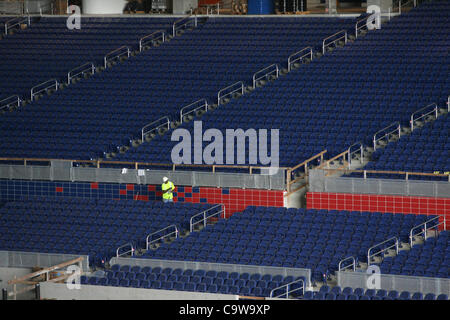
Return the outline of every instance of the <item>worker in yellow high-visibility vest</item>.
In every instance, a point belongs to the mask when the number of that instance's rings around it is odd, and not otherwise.
[[[175,188],[174,184],[166,177],[163,178],[163,183],[161,187],[163,194],[162,193],[163,201],[164,203],[171,202],[173,202],[173,192]]]

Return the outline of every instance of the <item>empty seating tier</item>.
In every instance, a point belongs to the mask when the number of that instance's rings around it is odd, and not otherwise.
[[[303,268],[312,270],[312,280],[322,281],[324,274],[334,273],[338,268],[339,261],[351,255],[363,262],[367,260],[367,250],[373,246],[393,237],[399,237],[407,243],[411,228],[431,218],[424,215],[409,215],[383,213],[355,212],[275,208],[249,207],[242,213],[236,213],[227,220],[221,220],[216,224],[197,233],[191,233],[188,237],[169,244],[163,244],[156,250],[150,250],[138,258],[146,258],[195,261],[252,265]]]
[[[225,135],[225,129],[280,129],[280,165],[291,167],[326,149],[330,157],[344,151],[351,145],[360,141],[371,147],[374,134],[396,121],[408,126],[411,113],[431,103],[444,107],[450,91],[450,65],[447,58],[450,10],[442,11],[436,19],[431,13],[417,9],[395,18],[378,30],[373,31],[351,43],[305,65],[296,70],[236,101],[231,102],[201,116],[204,131],[210,128],[217,128]],[[171,162],[171,150],[176,143],[167,134],[118,156],[119,160],[158,162]],[[193,132],[193,122],[182,126]]]
[[[206,270],[177,269],[156,267],[131,267],[127,265],[113,265],[111,269],[105,273],[104,277],[90,276],[92,277],[83,276],[81,279],[81,285],[96,285],[150,289],[172,290],[198,292],[241,295],[246,296],[251,296],[268,297],[273,289],[301,279],[305,281],[303,277],[299,277],[264,274],[266,275],[222,271]],[[291,286],[301,286],[300,281]]]
[[[372,156],[372,161],[367,164],[363,169],[370,170],[397,171],[427,173],[432,173],[437,172],[441,173],[450,172],[450,118],[447,114],[430,123],[426,124],[423,128],[415,129],[412,134],[401,137],[398,141],[389,143],[385,148],[378,149]],[[448,178],[444,177],[416,176],[412,175],[408,179],[433,180],[448,180]],[[368,174],[367,177],[382,178],[403,178],[403,176],[392,174]],[[362,174],[353,173],[352,176],[358,177]]]
[[[2,81],[0,85],[0,100],[13,95],[18,95],[24,97],[29,97],[31,88],[50,79],[57,79],[61,82],[67,82],[67,72],[88,62],[103,65],[103,57],[110,52],[122,46],[128,46],[132,48],[138,47],[139,39],[158,30],[170,30],[176,18],[127,18],[94,18],[82,17],[81,22],[81,29],[70,30],[67,26],[67,18],[42,17],[28,29],[21,32],[0,42],[0,49],[2,53],[2,62],[0,66],[0,77],[9,81]]]
[[[117,146],[130,145],[130,139],[140,137],[142,127],[165,116],[169,116],[171,120],[179,119],[179,112],[182,107],[204,98],[215,101],[219,90],[239,80],[251,80],[253,74],[269,64],[286,62],[289,55],[308,46],[319,46],[323,38],[340,30],[353,27],[355,19],[325,18],[286,19],[236,18],[210,18],[206,23],[193,30],[175,38],[159,47],[148,50],[116,66],[58,92],[49,97],[33,103],[31,107],[19,108],[20,112],[3,114],[0,129],[2,136],[1,157],[75,158],[83,160],[102,157],[104,152],[117,151]],[[97,34],[82,41],[82,47],[76,55],[89,54],[88,46],[94,52],[102,43],[97,44]],[[67,44],[62,48],[73,54],[73,45]],[[88,61],[94,56],[85,56],[76,66]],[[139,158],[143,160],[150,160],[143,153]],[[63,31],[70,35],[77,31]],[[48,62],[48,68],[53,68],[53,63]],[[166,157],[155,162],[168,161]],[[48,80],[50,75],[46,75],[42,80]],[[165,153],[158,147],[158,153]],[[61,63],[68,65],[64,58]],[[29,80],[27,76],[21,83]],[[23,63],[16,68],[23,68]],[[64,67],[65,73],[70,68]],[[142,150],[150,149],[147,145]],[[43,56],[36,60],[47,58]]]
[[[120,246],[130,243],[135,247],[144,248],[147,235],[174,224],[180,229],[188,229],[191,216],[209,208],[209,205],[164,204],[160,202],[147,202],[128,200],[119,201],[115,200],[95,200],[72,198],[67,199],[45,198],[35,198],[27,200],[7,203],[0,209],[0,250],[35,252],[75,254],[89,255],[91,264],[98,265],[116,255],[116,249]]]
[[[450,262],[450,244],[449,231],[441,231],[438,237],[433,237],[429,238],[422,244],[415,244],[411,250],[405,251],[401,251],[396,257],[387,257],[381,262],[380,267],[382,273],[397,274],[411,276],[431,277],[444,278],[449,278]]]

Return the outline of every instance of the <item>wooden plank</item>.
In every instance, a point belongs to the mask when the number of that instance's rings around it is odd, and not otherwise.
[[[291,171],[292,169],[292,171],[297,169],[302,166],[303,166],[313,160],[321,156],[327,152],[327,150],[325,150],[316,155],[306,160],[299,164],[294,167],[290,168]]]
[[[8,284],[17,284],[40,275],[60,269],[70,265],[72,265],[83,261],[84,260],[83,256],[78,258],[74,259],[57,265],[52,267],[46,268],[42,270],[32,273],[16,279],[8,281]]]

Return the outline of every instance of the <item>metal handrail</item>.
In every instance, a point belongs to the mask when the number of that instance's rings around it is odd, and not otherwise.
[[[55,87],[56,92],[58,89],[59,84],[57,79],[52,79],[47,81],[46,81],[37,85],[31,89],[31,101],[35,100],[34,99],[34,96],[50,88]],[[47,84],[48,83],[52,83],[52,85],[50,85],[37,91],[34,91],[38,88],[42,86]]]
[[[367,254],[367,262],[369,267],[371,265],[371,261],[370,258],[375,256],[388,250],[394,247],[396,248],[396,252],[398,255],[399,249],[399,242],[397,237],[394,237],[390,238],[369,248]],[[393,241],[391,240],[395,240],[395,241],[394,245],[385,248],[371,255],[370,253],[372,249],[374,249],[388,242]]]
[[[111,57],[112,59],[117,58],[125,54],[127,54],[128,59],[130,56],[131,51],[130,51],[129,47],[125,46],[122,46],[108,53],[104,56],[104,67],[107,68],[107,63],[108,59],[112,54],[122,50],[125,49],[126,49],[126,51],[115,56]]]
[[[424,240],[427,240],[427,230],[433,228],[435,228],[442,224],[444,225],[444,230],[446,230],[446,219],[444,214],[443,217],[443,222],[439,222],[439,220],[441,217],[442,216],[438,216],[427,221],[414,227],[410,230],[410,236],[409,234],[410,241],[410,245],[412,248],[413,244],[413,239],[414,235],[419,235],[424,234]],[[432,227],[427,228],[427,224],[437,219],[438,223],[437,224],[432,226]],[[422,226],[424,227],[421,232],[417,233],[418,234],[413,234],[414,230],[421,228]]]
[[[208,110],[208,103],[206,99],[201,99],[199,100],[194,102],[184,107],[180,110],[180,122],[183,123],[183,117],[188,114],[195,112],[195,111],[200,109],[205,108],[205,112],[209,111]],[[187,112],[184,112],[184,110],[189,108],[195,105],[197,105],[201,102],[204,103]]]
[[[182,27],[186,25],[191,22],[192,15],[189,15],[189,16],[181,18],[177,20],[173,23],[172,29],[173,33],[173,37],[177,36],[176,35],[176,31],[180,29]],[[197,16],[194,16],[194,26],[197,27]],[[183,21],[186,20],[188,20],[184,23],[182,24],[178,24]]]
[[[18,95],[14,95],[0,101],[0,110],[5,109],[9,109],[13,102],[18,104],[16,105],[19,106],[20,106],[21,100],[19,96]],[[7,101],[11,101],[7,103],[3,103]],[[15,99],[12,99],[13,98]]]
[[[217,169],[221,168],[230,169],[245,169],[249,170],[249,173],[252,174],[253,170],[259,170],[268,169],[269,167],[258,166],[240,165],[228,165],[224,164],[222,165],[196,164],[184,164],[162,163],[131,162],[123,161],[90,160],[68,159],[59,159],[37,158],[12,158],[0,157],[0,162],[5,161],[9,162],[14,161],[18,161],[23,162],[23,165],[26,166],[31,162],[45,162],[49,163],[56,160],[64,162],[79,163],[90,164],[94,165],[100,169],[102,164],[106,164],[117,165],[117,164],[124,165],[133,166],[136,170],[143,166],[162,167],[169,167],[173,171],[175,171],[176,167],[195,168],[208,168],[212,169],[212,172],[215,173]],[[290,168],[284,167],[279,167],[279,169],[287,170]]]
[[[322,43],[322,53],[325,54],[325,48],[338,41],[344,38],[345,39],[345,43],[347,43],[347,32],[346,30],[342,30],[324,39]],[[332,41],[327,44],[326,45],[326,40],[330,39],[342,33],[343,33],[344,35]]]
[[[386,137],[389,137],[389,135],[397,131],[398,131],[399,139],[401,136],[401,126],[399,122],[397,121],[390,125],[376,132],[373,137],[373,144],[374,152],[376,149],[376,143],[380,140]],[[385,130],[390,128],[392,127],[394,126],[396,127],[395,130],[385,133],[383,136],[377,139],[377,135],[380,133],[385,131]]]
[[[393,174],[411,176],[422,176],[445,177],[449,178],[449,182],[450,180],[450,173],[447,172],[443,173],[429,173],[409,172],[399,171],[377,170],[352,170],[339,168],[335,168],[333,169],[320,167],[319,169],[321,169],[327,171],[342,171],[346,173],[361,173],[368,174],[366,173],[377,174]]]
[[[279,74],[279,69],[278,64],[273,64],[260,70],[256,72],[253,76],[253,87],[255,90],[256,86],[256,82],[261,79],[266,77],[274,72],[276,72],[276,78],[278,78]],[[271,68],[275,66],[275,70],[269,71],[271,72],[264,73],[264,75],[258,78],[256,78],[258,74],[259,74]]]
[[[366,17],[357,21],[355,24],[355,38],[359,37],[358,36],[358,31],[364,27],[365,26],[367,27],[367,21],[370,16],[370,15]],[[366,23],[363,25],[358,27],[359,23],[365,21]]]
[[[280,286],[271,290],[269,297],[272,298],[277,298],[281,297],[285,295],[287,299],[289,297],[289,293],[295,292],[301,289],[302,289],[302,295],[304,295],[305,289],[305,283],[303,279],[300,279],[296,280],[287,284]],[[273,295],[276,290],[279,290],[284,288],[285,286],[286,288],[286,292],[274,297]],[[301,281],[302,285],[302,286],[293,290],[289,290],[289,286],[290,286],[293,284],[300,283]]]
[[[151,244],[158,241],[163,239],[167,237],[169,237],[173,234],[175,234],[175,238],[178,238],[179,231],[176,225],[171,225],[169,226],[164,228],[150,234],[146,237],[146,250],[149,250]],[[150,241],[148,240],[153,236],[170,228],[174,228],[176,230],[160,237],[156,239],[154,239]]]
[[[351,266],[353,266],[353,271],[356,271],[356,259],[352,256],[345,258],[340,261],[338,265],[338,271],[342,271],[347,269]],[[342,263],[347,260],[351,260],[350,259],[352,260],[352,264],[348,265],[344,267],[342,267]]]
[[[438,107],[436,103],[432,103],[418,110],[411,114],[410,122],[411,130],[412,132],[414,129],[414,122],[425,117],[430,114],[435,113],[436,120],[438,117]],[[434,108],[430,111],[421,115],[420,117],[416,118],[414,118],[414,116],[422,111],[427,109],[432,106],[434,106]]]
[[[291,70],[291,65],[295,63],[296,61],[303,60],[304,57],[310,56],[311,60],[313,60],[313,50],[311,47],[307,47],[293,54],[288,57],[288,69],[289,73]],[[297,59],[292,60],[292,58],[305,51],[309,49],[309,53],[303,55],[296,58]]]
[[[161,127],[166,125],[167,122],[167,128],[170,129],[170,121],[168,117],[166,116],[165,116],[149,124],[148,124],[141,129],[141,133],[142,141],[143,142],[146,135],[151,132],[160,128]],[[163,119],[166,119],[167,121],[155,127],[153,127],[152,126],[156,123]],[[149,128],[150,126],[153,129],[146,131],[145,129]]]
[[[93,63],[91,62],[89,62],[85,64],[75,68],[69,71],[67,75],[67,83],[70,84],[72,79],[77,76],[81,74],[83,76],[86,71],[90,71],[93,75],[95,72],[95,67]],[[80,71],[78,73],[72,74],[72,73],[76,71]],[[87,67],[88,65],[88,68],[84,68]]]
[[[225,97],[234,93],[240,90],[242,95],[244,95],[244,85],[243,81],[239,81],[231,85],[220,90],[219,91],[217,95],[217,105],[220,105],[220,101]],[[221,93],[229,89],[234,87],[239,84],[240,84],[240,87],[235,89],[221,96]]]
[[[161,30],[158,30],[146,36],[142,37],[139,41],[139,51],[142,52],[143,46],[147,43],[160,38],[162,39],[162,42],[165,42],[165,31]],[[144,40],[148,39],[151,38],[151,40],[144,43]],[[158,37],[155,37],[153,36],[157,34],[162,34]]]
[[[193,231],[194,226],[198,224],[203,222],[204,227],[206,227],[207,219],[208,219],[218,214],[224,213],[223,214],[223,218],[225,218],[225,208],[222,204],[218,204],[218,205],[212,207],[204,211],[199,213],[192,216],[190,220],[190,232],[194,232]],[[212,214],[208,216],[206,216],[206,213],[214,209],[219,208],[220,206],[221,210]],[[193,222],[194,218],[198,217],[199,216],[203,216],[203,219],[200,220],[196,222]]]
[[[127,254],[131,253],[131,258],[132,256],[133,258],[135,249],[132,243],[130,242],[118,247],[116,251],[116,257],[120,257]],[[131,249],[120,254],[119,253],[120,249],[125,248],[127,247],[130,247]]]
[[[362,143],[363,142],[359,142],[352,144],[347,150],[348,162],[348,166],[350,170],[352,159],[353,154],[360,152],[360,163],[362,164],[364,160],[363,158],[364,156],[364,147]],[[355,146],[360,146],[358,150],[352,151],[350,150]]]
[[[5,29],[5,35],[9,34],[8,33],[8,29],[9,29],[16,26],[21,24],[23,21],[27,22],[27,25],[30,26],[31,24],[31,18],[29,15],[26,17],[16,17],[9,20],[4,23]],[[8,24],[11,22],[17,20],[17,19],[22,19],[14,24],[10,25]]]

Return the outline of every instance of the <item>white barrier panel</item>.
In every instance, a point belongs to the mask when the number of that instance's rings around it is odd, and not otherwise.
[[[82,2],[83,14],[122,14],[124,9],[127,2],[126,0],[83,0]]]
[[[60,284],[47,282],[40,285],[40,291],[41,299],[74,300],[238,300],[238,295],[215,294],[209,293],[193,292],[170,290],[144,289],[138,288],[117,287],[107,286],[81,285],[79,289],[69,289],[66,284]]]
[[[383,289],[388,291],[395,290],[399,292],[406,291],[411,293],[420,292],[424,294],[432,293],[436,295],[443,294],[450,295],[450,279],[441,278],[421,277],[384,274],[368,274],[364,272],[351,272],[340,271],[336,272],[338,285],[342,288],[346,287],[370,289]],[[379,277],[379,288],[372,288],[373,281],[374,277]]]

